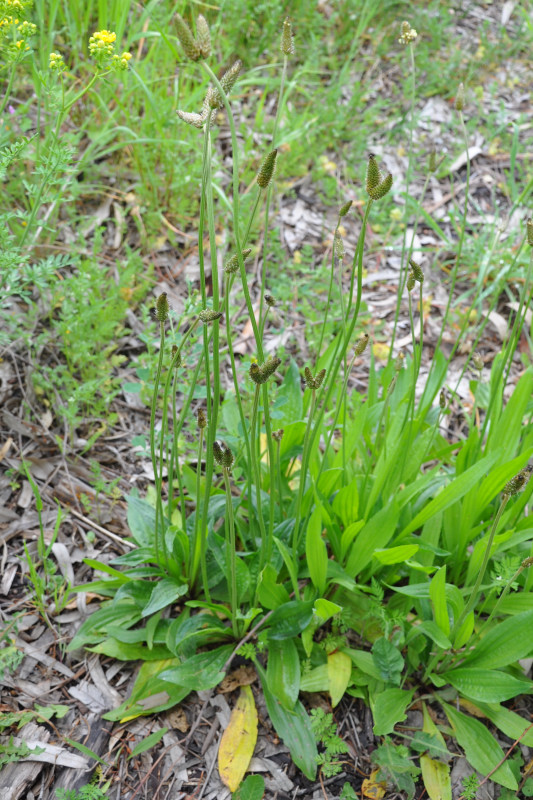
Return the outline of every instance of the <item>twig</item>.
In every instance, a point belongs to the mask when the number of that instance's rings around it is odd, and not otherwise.
[[[128,541],[97,524],[74,509],[70,508],[69,512],[77,518],[93,528],[106,537],[115,543],[133,549],[137,548],[135,544]]]

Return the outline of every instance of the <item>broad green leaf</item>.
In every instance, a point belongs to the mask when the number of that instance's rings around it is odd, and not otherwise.
[[[99,653],[119,660],[128,661],[143,660],[141,661],[160,660],[173,656],[165,645],[155,645],[151,648],[138,644],[129,644],[121,642],[111,637],[110,637],[96,645],[86,648],[94,652]]]
[[[338,705],[345,693],[351,678],[352,666],[352,662],[349,655],[341,651],[336,651],[327,655],[328,678],[329,692],[333,709]]]
[[[320,507],[316,507],[310,517],[308,523],[306,533],[306,542],[305,553],[310,576],[313,584],[320,595],[324,594],[326,586],[326,582],[328,558],[326,546],[322,536],[322,516]]]
[[[436,572],[431,581],[429,591],[433,609],[434,620],[446,637],[450,637],[450,624],[446,599],[446,566],[444,565]]]
[[[397,647],[384,637],[380,637],[374,644],[372,648],[372,656],[383,681],[399,685],[404,664],[404,660],[400,652]]]
[[[369,519],[355,539],[350,551],[345,568],[349,577],[354,578],[370,563],[375,550],[386,545],[392,537],[396,528],[399,513],[398,504],[394,500]]]
[[[293,711],[287,711],[272,694],[269,689],[266,674],[260,664],[256,663],[256,668],[260,678],[267,708],[270,718],[277,733],[289,749],[293,761],[309,780],[314,780],[316,775],[318,755],[316,741],[311,728],[310,720],[301,702],[297,701]]]
[[[170,578],[164,578],[155,584],[148,603],[142,611],[142,616],[146,617],[174,603],[177,598],[184,595],[188,592],[188,585]]]
[[[252,691],[250,686],[243,686],[235,707],[231,714],[230,721],[222,736],[218,754],[218,765],[220,777],[223,783],[233,792],[238,788],[249,766],[256,745],[258,728],[258,716]]]
[[[416,543],[412,545],[402,545],[385,549],[376,550],[373,555],[381,564],[388,565],[406,562],[419,551],[419,547]]]
[[[329,690],[329,675],[327,662],[305,673],[301,676],[300,687],[301,691],[312,692],[325,692]]]
[[[419,635],[425,635],[435,643],[439,647],[443,649],[449,649],[452,647],[451,642],[444,634],[437,624],[433,621],[427,620],[413,626],[406,637],[406,643],[408,644],[412,641]]]
[[[271,564],[267,564],[260,574],[258,590],[258,599],[262,606],[271,611],[289,601],[289,594],[282,584],[276,583],[277,577],[277,572]]]
[[[533,688],[533,682],[528,680],[521,680],[502,671],[465,667],[461,667],[441,674],[443,678],[447,681],[463,695],[475,701],[490,703],[499,703],[525,693],[529,693]]]
[[[359,520],[354,522],[345,528],[341,536],[341,557],[344,561],[346,555],[356,536],[365,525],[365,520]]]
[[[415,531],[436,514],[453,504],[467,493],[472,487],[480,481],[491,468],[498,458],[498,452],[482,459],[465,472],[455,478],[431,501],[420,511],[402,531],[399,538],[402,538]]]
[[[386,735],[392,732],[396,724],[406,718],[406,708],[412,702],[413,692],[397,688],[386,689],[384,692],[370,696],[370,700],[374,721],[373,731],[375,735]]]
[[[355,666],[363,672],[378,681],[382,681],[383,679],[381,671],[376,663],[372,653],[367,651],[345,648],[345,651],[350,657]]]
[[[466,653],[466,663],[470,667],[496,668],[506,666],[530,655],[533,651],[533,639],[529,634],[533,621],[533,609],[509,618],[499,623],[486,634],[472,652]]]
[[[514,791],[518,789],[518,784],[508,763],[504,760],[505,756],[503,751],[487,728],[483,723],[460,712],[450,705],[442,703],[443,708],[454,731],[458,742],[465,752],[466,757],[471,766],[483,776],[489,775],[497,765],[502,763],[491,776],[492,780]]]
[[[298,698],[300,687],[300,661],[297,648],[292,638],[282,641],[270,640],[268,648],[267,678],[270,690],[287,710],[292,710]]]
[[[312,620],[313,616],[313,601],[298,601],[294,600],[284,604],[275,610],[269,620],[268,635],[270,639],[277,640],[291,639],[303,631]]]
[[[528,747],[533,747],[533,730],[531,727],[531,721],[508,709],[497,704],[488,704],[476,702],[476,706],[485,714],[490,721],[512,740],[520,740],[520,742]]]
[[[180,665],[166,669],[160,675],[161,679],[185,688],[198,691],[209,689],[217,685],[225,675],[222,669],[233,649],[233,645],[228,644],[206,652],[199,653],[189,658]]]
[[[131,628],[134,625],[141,619],[141,614],[132,602],[126,602],[106,606],[94,612],[82,625],[75,635],[68,647],[68,650],[74,650],[89,644],[94,644],[98,642],[106,636],[107,629],[110,624],[119,623],[125,629]]]
[[[155,527],[155,509],[145,501],[134,495],[127,496],[128,509],[127,516],[129,526],[132,536],[139,545],[145,547],[153,544]]]
[[[232,800],[262,800],[265,792],[265,785],[264,778],[259,775],[249,775],[232,796]]]
[[[357,484],[357,478],[354,478],[348,485],[340,489],[336,494],[332,503],[332,508],[334,512],[339,518],[345,528],[356,522],[358,514],[359,500]]]
[[[282,557],[290,577],[293,586],[297,586],[298,577],[297,572],[297,568],[293,560],[291,553],[286,545],[281,540],[274,536],[274,541]]]
[[[179,703],[190,693],[190,689],[175,685],[163,680],[158,676],[167,668],[179,665],[179,659],[172,658],[163,660],[146,662],[142,664],[129,697],[118,708],[106,713],[103,718],[113,721],[125,722],[144,715],[160,713]]]

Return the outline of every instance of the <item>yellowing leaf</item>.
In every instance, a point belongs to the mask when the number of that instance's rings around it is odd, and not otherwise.
[[[422,755],[420,759],[423,781],[430,800],[451,800],[452,796],[451,786],[450,769],[449,765],[433,759],[426,755]],[[423,704],[423,731],[435,736],[440,744],[445,748],[446,744],[444,738],[431,718],[425,704]]]
[[[378,773],[378,770],[374,770],[371,774],[369,778],[364,780],[362,784],[362,793],[363,797],[370,798],[370,800],[380,800],[384,797],[386,789],[386,783],[376,781],[376,777]]]
[[[218,766],[221,779],[231,792],[235,792],[243,779],[253,754],[257,738],[258,718],[252,691],[249,686],[244,686],[241,690],[236,706],[232,712],[229,724],[222,737],[218,755]]]
[[[450,769],[448,765],[442,762],[433,759],[423,754],[420,759],[423,781],[430,800],[451,800],[452,796],[450,773]]]
[[[329,692],[331,697],[332,707],[336,706],[342,698],[350,681],[352,668],[352,662],[350,656],[343,652],[338,651],[328,655],[327,660],[328,676]]]

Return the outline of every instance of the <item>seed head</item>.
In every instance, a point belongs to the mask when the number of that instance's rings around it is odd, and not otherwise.
[[[366,175],[366,190],[369,195],[379,185],[383,178],[382,174],[378,166],[377,160],[373,154],[370,154],[368,161]]]
[[[292,33],[291,27],[291,23],[289,17],[286,17],[284,21],[283,26],[280,49],[283,54],[287,56],[294,54],[295,50],[294,49]]]
[[[402,370],[405,357],[404,353],[400,352],[396,358],[394,364],[396,372],[398,372]]]
[[[414,273],[411,269],[410,271],[407,280],[406,285],[408,292],[412,291],[415,285],[415,278]]]
[[[335,254],[340,262],[343,260],[345,255],[345,251],[342,237],[337,229],[334,234],[334,238],[333,245]]]
[[[207,59],[211,54],[211,38],[209,28],[206,20],[203,15],[199,15],[196,22],[197,42],[202,58]]]
[[[409,259],[409,264],[411,267],[415,280],[421,284],[424,282],[424,274],[420,266],[413,259]]]
[[[169,312],[169,306],[166,292],[164,292],[157,298],[154,317],[160,322],[164,322],[168,318]]]
[[[263,160],[257,175],[257,183],[262,189],[266,189],[271,183],[274,173],[277,155],[277,149],[275,149],[267,154]]]
[[[191,113],[180,110],[178,110],[177,113],[181,120],[199,129],[202,129],[206,121],[206,115],[202,114],[202,115],[195,113]]]
[[[223,451],[223,446],[219,441],[215,440],[213,443],[213,453],[215,460],[218,465],[222,465]]]
[[[460,83],[456,94],[454,106],[457,111],[463,111],[465,104],[465,93],[464,84]]]
[[[207,425],[207,421],[205,413],[203,409],[199,408],[197,411],[197,425],[199,429],[204,429]]]
[[[272,432],[272,436],[275,441],[280,442],[281,442],[282,439],[284,434],[284,429],[279,429],[277,430]]]
[[[482,357],[480,353],[476,351],[472,354],[472,361],[475,368],[480,371],[482,370],[484,365]]]
[[[417,31],[410,26],[409,22],[403,21],[401,27],[401,34],[398,42],[403,45],[407,45],[415,41],[418,36]]]
[[[198,316],[199,316],[200,320],[206,324],[219,320],[222,316],[222,312],[213,310],[206,309],[200,312]]]
[[[270,356],[263,365],[259,366],[256,362],[252,362],[249,371],[250,376],[254,382],[258,385],[266,383],[270,377],[276,370],[281,363],[281,359],[276,356]]]
[[[533,471],[533,466],[528,465],[523,469],[504,486],[503,494],[509,497],[517,494],[524,489],[528,482],[531,474]]]
[[[241,60],[237,60],[224,74],[220,79],[220,84],[225,94],[228,95],[233,87],[238,77],[242,64]],[[220,109],[225,105],[217,87],[209,91],[207,96],[209,105],[213,109]]]
[[[271,295],[269,294],[265,294],[264,297],[267,307],[271,308],[276,306],[276,302],[275,298]]]
[[[227,261],[224,270],[227,274],[233,274],[237,272],[239,268],[239,260],[237,254],[235,254]],[[244,262],[252,252],[251,248],[248,248],[242,251],[242,258]]]
[[[369,334],[365,332],[361,334],[355,346],[355,354],[360,356],[364,352],[368,344],[369,340]]]
[[[381,182],[376,188],[368,192],[372,200],[378,200],[385,196],[390,190],[392,186],[393,180],[392,174],[390,172]]]
[[[313,377],[310,370],[307,366],[304,370],[304,379],[307,387],[312,390],[317,390],[322,384],[326,374],[326,370],[324,369],[321,370]]]
[[[522,561],[521,566],[523,568],[528,568],[532,566],[533,566],[533,557],[527,557]]]
[[[446,398],[444,389],[441,389],[439,397],[439,406],[443,411],[446,407]]]
[[[176,369],[180,367],[182,363],[181,355],[179,352],[177,345],[172,345],[171,351],[171,355],[172,359],[171,364]]]
[[[175,14],[175,23],[177,32],[177,36],[187,57],[191,60],[196,62],[203,58],[200,46],[196,41],[188,25],[180,14]]]
[[[341,208],[339,212],[339,217],[344,217],[349,211],[353,203],[352,199],[351,201],[346,202]]]

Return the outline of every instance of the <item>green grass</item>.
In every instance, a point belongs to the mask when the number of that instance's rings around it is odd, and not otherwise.
[[[532,689],[517,663],[531,654],[531,643],[519,633],[531,625],[533,534],[525,511],[533,489],[526,466],[533,455],[531,354],[517,352],[521,337],[530,344],[525,315],[531,302],[533,231],[511,224],[505,237],[493,212],[497,201],[526,217],[532,182],[523,152],[523,116],[510,130],[501,114],[479,116],[483,98],[469,87],[490,71],[488,29],[481,28],[478,54],[456,46],[454,26],[442,24],[447,3],[415,4],[410,22],[421,34],[415,45],[398,45],[404,4],[365,2],[355,19],[348,1],[335,8],[330,18],[302,1],[293,7],[296,54],[279,52],[283,5],[225,4],[212,19],[213,56],[191,64],[178,43],[170,4],[153,2],[139,10],[128,2],[34,5],[38,30],[33,51],[13,71],[13,97],[21,97],[11,129],[2,131],[4,148],[22,135],[27,114],[37,132],[20,153],[4,152],[6,183],[3,300],[28,306],[25,318],[8,311],[6,331],[29,346],[32,360],[52,353],[32,379],[42,403],[60,399],[65,452],[80,427],[90,442],[110,423],[127,305],[135,306],[157,280],[145,263],[162,239],[183,253],[182,234],[194,232],[200,271],[199,286],[191,287],[179,316],[156,287],[156,319],[141,335],[148,348],[128,386],[151,405],[145,444],[154,468],[154,488],[144,499],[131,494],[127,513],[134,547],[112,565],[87,558],[96,580],[77,589],[102,594],[103,606],[84,623],[70,646],[143,665],[129,699],[106,718],[119,721],[147,713],[142,702],[163,691],[168,697],[149,713],[166,710],[191,692],[216,687],[238,651],[256,665],[270,718],[297,766],[312,780],[343,748],[322,756],[299,690],[328,692],[334,708],[346,693],[364,699],[373,711],[375,736],[384,737],[375,759],[382,777],[413,796],[416,771],[410,753],[426,759],[461,747],[473,768],[514,792],[521,781],[488,728],[449,703],[462,698],[474,704],[504,735],[530,743],[527,721],[502,704]],[[427,161],[432,137],[418,125],[420,108],[435,94],[446,99],[446,134],[453,147],[435,173],[444,178],[453,159],[479,134],[509,153],[509,165],[486,207],[479,199],[471,158],[455,180],[465,184],[444,219],[432,216],[415,186],[437,180]],[[322,247],[303,241],[296,257],[283,246],[275,192],[282,190],[288,202],[301,178],[336,217]],[[401,258],[393,340],[405,324],[412,344],[399,356],[385,324],[374,328],[363,278],[385,247]],[[89,248],[83,236],[88,207],[110,193],[128,209],[138,248],[110,258],[98,227]],[[438,340],[423,381],[423,336],[415,328],[437,273],[449,293],[440,329],[455,335],[451,352]],[[117,31],[117,52],[133,52],[128,71],[94,73],[86,36],[101,27]],[[493,362],[479,369],[475,349],[488,349],[488,314],[508,299],[518,304]],[[53,590],[61,604],[42,535],[38,563],[27,552],[40,610]],[[303,322],[304,354],[296,336],[268,353],[274,330],[267,294],[274,295],[283,333],[293,307]],[[385,737],[402,734],[406,710],[423,696],[439,724],[424,713],[424,727],[403,747]],[[532,41],[527,20],[521,15],[519,37],[510,44],[504,32],[490,59],[522,59]],[[220,93],[213,125],[189,126],[175,112],[200,113],[208,86]],[[407,160],[405,189],[399,175],[387,176],[383,158],[368,157],[373,148]],[[438,242],[420,253],[412,251],[410,227],[433,231]],[[250,318],[253,354],[236,361],[232,348]],[[242,74],[226,95],[219,77],[239,56]],[[59,78],[46,71],[50,48],[63,54],[68,68]],[[76,233],[52,260],[40,253],[55,246],[57,228]],[[460,399],[456,377],[457,358],[470,383],[472,401]],[[262,166],[275,142],[276,178],[263,181]],[[365,391],[349,391],[355,365],[369,375]],[[453,410],[462,427],[451,442],[442,427]],[[460,78],[467,86],[465,109],[453,108]],[[259,288],[250,277],[256,257],[263,263]],[[444,797],[449,789],[449,769],[439,772]]]

